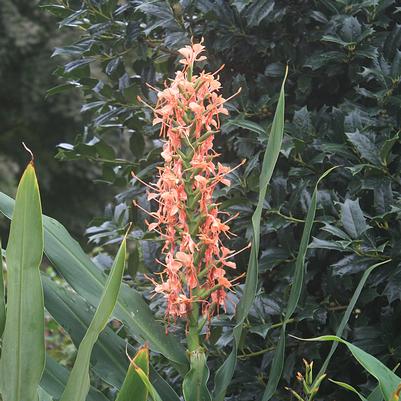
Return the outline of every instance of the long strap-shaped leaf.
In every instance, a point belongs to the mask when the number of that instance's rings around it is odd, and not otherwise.
[[[59,400],[66,385],[68,380],[69,374],[69,370],[65,367],[61,365],[48,355],[46,357],[46,363],[41,382],[40,387],[42,388],[56,400]],[[93,387],[90,387],[89,393],[87,397],[87,401],[110,401],[105,395]]]
[[[37,389],[45,364],[44,323],[44,315],[43,294],[39,270],[43,252],[43,236],[42,215],[39,189],[33,164],[29,163],[19,183],[6,253],[7,271],[7,312],[4,332],[2,353],[0,363],[0,386],[3,401],[37,401],[38,396]]]
[[[374,376],[379,383],[380,389],[385,401],[395,401],[396,399],[395,394],[401,383],[401,378],[383,364],[383,363],[373,356],[352,344],[336,336],[330,335],[307,339],[300,339],[306,341],[333,341],[343,343],[351,352],[355,358],[364,368],[367,371],[373,376]]]
[[[126,376],[123,384],[117,396],[116,401],[147,401],[148,397],[148,390],[146,386],[137,372],[135,368],[138,367],[149,377],[149,349],[145,346],[140,349],[132,360],[128,368]]]
[[[83,338],[93,316],[93,312],[83,298],[76,293],[66,289],[53,281],[47,277],[43,276],[42,279],[44,291],[46,308],[53,317],[69,334],[74,344],[78,347]],[[102,332],[93,349],[91,359],[93,372],[106,382],[119,389],[123,384],[129,364],[129,361],[126,355],[126,348],[129,353],[134,353],[135,349],[113,331],[110,327],[106,327]],[[151,365],[150,370],[151,381],[164,401],[180,401],[178,396],[166,381],[155,370]],[[57,396],[51,393],[55,398],[59,398],[61,393]]]
[[[45,305],[47,310],[58,323],[67,331],[76,347],[81,343],[93,317],[94,311],[82,297],[72,291],[61,286],[44,275],[42,278],[45,298]],[[92,369],[95,374],[114,387],[120,388],[123,382],[129,362],[125,352],[126,343],[124,339],[115,334],[110,327],[106,327],[100,334],[92,352],[91,359]]]
[[[370,274],[378,267],[391,261],[390,259],[378,263],[373,265],[366,270],[363,275],[352,297],[348,306],[338,327],[336,331],[336,337],[342,337],[342,335],[354,308],[358,300],[362,290]],[[325,373],[332,357],[334,353],[338,346],[338,342],[333,342],[332,346],[320,370],[315,379],[314,383]]]
[[[147,374],[138,366],[134,366],[136,372],[141,379],[143,383],[144,383],[148,391],[150,398],[154,401],[164,401],[160,396],[159,394],[151,382]]]
[[[383,396],[380,389],[380,385],[377,385],[376,387],[370,394],[367,398],[367,401],[383,401]]]
[[[45,254],[59,273],[63,276],[73,289],[94,306],[97,305],[106,281],[106,277],[91,260],[63,226],[55,220],[43,215],[45,245]],[[144,340],[148,342],[152,350],[162,353],[168,359],[176,363],[179,370],[186,372],[187,360],[184,348],[173,334],[166,336],[164,328],[155,320],[151,311],[141,295],[136,291],[123,284],[120,291],[120,295],[113,315],[125,324],[132,336],[142,342]],[[14,206],[13,199],[0,192],[0,210],[6,217],[11,218]]]
[[[336,333],[336,337],[342,337],[343,332],[359,297],[362,290],[370,274],[378,267],[391,261],[391,258],[371,266],[365,271],[355,291],[348,306],[338,327]],[[315,381],[313,385],[316,383],[317,378],[321,377],[325,373],[327,368],[334,353],[338,346],[338,342],[333,342],[332,346],[319,372],[316,377]],[[383,401],[383,396],[380,389],[380,386],[378,385],[367,398],[367,401]]]
[[[324,172],[316,184],[311,200],[304,227],[298,254],[296,259],[293,283],[291,289],[285,316],[280,335],[280,337],[274,356],[269,375],[269,379],[262,398],[262,401],[268,401],[272,397],[276,390],[282,373],[284,362],[286,338],[286,326],[288,321],[292,316],[295,311],[299,301],[303,286],[305,271],[305,258],[308,246],[316,212],[318,186],[321,180],[337,167],[334,167]]]
[[[38,397],[39,401],[53,401],[53,398],[44,390],[40,387],[38,389]]]
[[[126,239],[124,238],[116,257],[112,268],[108,278],[97,309],[89,327],[78,349],[77,356],[67,384],[60,401],[85,401],[87,395],[90,387],[89,367],[92,350],[101,332],[107,324],[114,309],[118,296],[120,288],[125,265],[126,251]]]
[[[268,142],[263,161],[259,184],[259,194],[258,203],[252,218],[253,238],[243,295],[237,308],[236,315],[236,325],[233,331],[234,342],[232,350],[228,357],[216,373],[215,379],[214,398],[215,401],[223,401],[228,387],[233,376],[236,363],[238,347],[242,332],[244,320],[248,314],[254,300],[257,288],[258,274],[258,258],[260,242],[260,224],[262,211],[267,189],[269,183],[281,149],[284,127],[285,92],[284,87],[288,71],[288,67],[282,84],[278,102],[270,133]]]
[[[339,381],[334,381],[336,380],[329,379],[332,383],[336,384],[341,387],[357,395],[361,401],[368,401],[364,396],[357,391],[354,387],[347,383]]]
[[[1,340],[5,324],[6,317],[5,298],[4,284],[3,273],[4,268],[3,263],[2,248],[1,239],[0,242],[0,338]]]

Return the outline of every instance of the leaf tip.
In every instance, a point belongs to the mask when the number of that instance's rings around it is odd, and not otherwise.
[[[32,151],[28,147],[25,143],[26,142],[22,142],[22,145],[24,148],[29,154],[31,158],[31,160],[29,164],[33,166],[34,166],[34,155]]]

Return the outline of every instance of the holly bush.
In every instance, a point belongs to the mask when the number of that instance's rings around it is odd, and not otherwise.
[[[290,68],[286,86],[286,120],[283,146],[265,201],[262,215],[258,291],[241,338],[237,368],[228,395],[231,399],[251,400],[260,398],[279,358],[282,336],[287,338],[282,373],[273,399],[289,399],[285,386],[296,388],[296,371],[301,369],[302,358],[314,361],[315,366],[321,367],[329,349],[325,343],[307,343],[286,335],[306,338],[335,333],[362,275],[371,266],[385,261],[389,262],[374,269],[346,321],[342,336],[394,369],[401,356],[401,321],[400,150],[401,9],[394,0],[302,0],[295,2],[280,0],[184,0],[180,1],[52,0],[42,6],[59,18],[59,28],[75,32],[75,41],[54,50],[60,65],[56,71],[61,84],[49,90],[49,95],[76,88],[81,91],[84,101],[81,110],[87,124],[73,142],[58,145],[58,158],[62,160],[88,160],[103,168],[97,179],[111,192],[104,216],[97,218],[88,229],[90,239],[105,249],[122,238],[127,222],[134,221],[128,269],[133,285],[145,289],[149,286],[142,273],[155,271],[158,245],[146,231],[145,216],[132,206],[133,199],[146,206],[144,187],[131,176],[131,171],[143,179],[150,180],[160,160],[161,143],[150,112],[137,99],[138,95],[153,104],[156,99],[152,86],[161,88],[164,81],[173,76],[178,49],[191,41],[203,38],[207,49],[209,71],[226,65],[219,73],[226,97],[242,88],[240,95],[230,101],[230,117],[223,121],[221,134],[217,140],[217,149],[224,163],[234,165],[246,158],[246,165],[232,173],[232,186],[217,193],[224,207],[239,214],[232,229],[237,235],[232,246],[240,250],[252,237],[250,218],[256,205],[262,159],[286,64]],[[331,167],[337,167],[319,183],[315,222],[306,258],[301,298],[291,319],[284,318],[303,229],[317,180]],[[374,380],[359,368],[349,354],[336,351],[327,370],[329,377],[366,390],[374,390]],[[213,322],[209,342],[211,366],[219,366],[232,348],[232,309]],[[350,399],[350,394],[325,380],[315,400]],[[238,271],[246,271],[247,254],[237,256]],[[104,267],[108,265],[107,253],[100,253],[97,262]],[[159,303],[153,299],[150,307],[161,313]],[[174,377],[170,368],[164,365],[164,375]]]

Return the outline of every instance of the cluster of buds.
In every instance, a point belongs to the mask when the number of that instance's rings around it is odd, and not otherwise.
[[[204,49],[203,42],[182,48],[179,52],[182,57],[183,70],[176,72],[175,80],[170,80],[162,91],[156,90],[158,100],[156,106],[152,108],[154,115],[153,125],[161,124],[160,135],[164,141],[162,156],[164,163],[159,169],[157,182],[148,184],[144,183],[148,188],[148,199],[158,202],[158,211],[149,213],[153,219],[147,223],[149,231],[156,231],[163,239],[163,260],[158,262],[164,267],[159,280],[152,279],[156,293],[163,294],[167,301],[166,315],[169,320],[188,317],[195,303],[200,306],[203,316],[209,318],[221,307],[227,307],[227,291],[232,289],[233,282],[226,277],[226,270],[237,268],[231,258],[237,254],[222,244],[222,237],[232,237],[228,223],[235,217],[220,211],[213,197],[214,190],[219,185],[231,185],[227,175],[234,170],[214,161],[218,155],[213,149],[214,136],[219,131],[220,123],[219,114],[228,115],[225,105],[228,99],[224,99],[219,93],[221,86],[217,71],[213,73],[202,72],[198,75],[194,75],[194,63],[207,59],[203,54]]]
[[[292,389],[285,387],[295,398],[296,400],[301,401],[312,401],[317,394],[321,383],[326,377],[326,373],[322,375],[315,380],[314,381],[313,374],[313,361],[309,363],[304,358],[303,361],[305,367],[305,371],[304,376],[301,372],[297,372],[296,379],[302,384],[303,396]]]

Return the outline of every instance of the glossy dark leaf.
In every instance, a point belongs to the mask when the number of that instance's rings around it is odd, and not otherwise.
[[[366,222],[365,218],[359,204],[359,200],[354,200],[346,199],[344,203],[341,206],[341,220],[344,228],[347,233],[354,239],[358,238],[367,231],[369,227]]]

